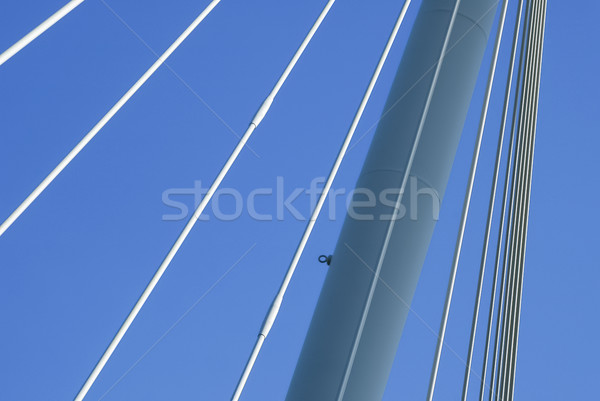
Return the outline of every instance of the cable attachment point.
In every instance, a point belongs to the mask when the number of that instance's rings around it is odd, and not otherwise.
[[[318,259],[320,263],[326,263],[327,265],[331,265],[332,255],[320,255]]]

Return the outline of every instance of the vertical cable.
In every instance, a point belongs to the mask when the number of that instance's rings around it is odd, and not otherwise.
[[[501,390],[501,399],[509,399],[510,395],[508,388],[511,374],[511,366],[514,344],[514,334],[516,314],[516,308],[518,288],[521,272],[521,267],[519,257],[520,251],[523,241],[523,221],[526,184],[526,176],[527,166],[529,162],[531,145],[531,134],[529,129],[531,112],[532,92],[532,87],[533,51],[532,47],[534,43],[537,29],[537,15],[539,11],[536,4],[531,22],[532,28],[528,45],[528,55],[527,59],[528,67],[528,73],[526,77],[526,84],[527,90],[526,94],[525,109],[522,110],[520,126],[519,129],[522,133],[524,144],[523,148],[522,161],[519,171],[519,186],[517,195],[518,209],[517,207],[518,215],[514,222],[515,238],[511,248],[510,265],[514,275],[514,282],[511,295],[512,299],[510,305],[508,327],[507,348],[506,354],[504,360],[504,373]]]
[[[480,270],[475,304],[472,321],[467,360],[463,385],[462,401],[467,401],[470,374],[480,305],[485,273],[486,260],[494,208],[496,191],[503,146],[504,130],[502,129],[499,137],[491,191],[488,209],[488,213],[480,266]],[[503,31],[508,5],[508,1],[504,0],[498,26],[494,51],[490,67],[489,76],[480,121],[479,132],[484,130],[494,77]],[[509,99],[510,88],[510,84],[507,84],[507,95],[506,99]],[[510,60],[514,62],[514,52]]]
[[[524,207],[522,222],[522,238],[518,255],[519,277],[518,275],[516,294],[515,319],[513,334],[513,349],[512,349],[508,383],[508,390],[509,400],[512,401],[514,397],[514,387],[516,371],[516,365],[520,320],[521,305],[525,263],[525,257],[531,190],[531,184],[535,146],[536,126],[540,81],[541,64],[543,49],[544,28],[545,22],[546,4],[546,0],[540,0],[540,10],[536,23],[537,31],[535,37],[534,49],[535,55],[532,83],[533,90],[532,107],[529,118],[529,127],[528,127],[530,138],[529,151],[525,174]]]
[[[498,323],[496,329],[496,348],[494,352],[494,363],[492,367],[492,390],[490,393],[490,399],[497,399],[500,395],[500,383],[502,379],[504,358],[507,338],[508,312],[510,307],[509,303],[510,299],[509,295],[512,289],[513,277],[513,273],[509,263],[509,252],[514,235],[513,226],[515,220],[516,208],[516,199],[518,186],[517,177],[519,167],[522,156],[522,136],[518,130],[517,125],[517,118],[523,108],[525,85],[526,64],[525,62],[527,42],[531,29],[531,2],[528,0],[524,28],[521,44],[521,48],[518,85],[521,92],[515,101],[515,109],[513,114],[512,129],[517,138],[514,157],[514,165],[511,177],[511,199],[509,215],[507,223],[508,227],[505,242],[503,260],[503,268],[505,272],[506,280],[502,289],[502,294],[499,306]],[[516,104],[520,104],[519,108]]]
[[[517,190],[515,197],[516,214],[511,229],[514,233],[511,245],[508,264],[513,276],[507,306],[505,332],[506,337],[504,353],[500,372],[501,378],[498,383],[500,399],[504,400],[508,398],[507,389],[510,373],[509,367],[511,360],[511,355],[514,344],[514,333],[516,298],[517,285],[519,277],[519,266],[516,260],[518,249],[522,240],[524,176],[530,144],[529,140],[528,123],[531,107],[532,89],[531,80],[533,56],[532,47],[536,30],[539,7],[538,2],[533,2],[527,45],[527,52],[524,82],[524,90],[519,121],[519,134],[522,139],[521,157],[518,170],[517,183]]]
[[[484,243],[481,260],[482,270],[485,268],[486,258],[494,206],[494,201],[502,153],[503,144],[511,96],[511,89],[517,52],[519,35],[523,8],[523,0],[520,0],[514,29],[509,71],[506,84],[505,97],[503,108],[494,175],[494,180],[490,196],[490,203],[488,209],[488,218]],[[511,131],[510,139],[508,147],[507,164],[501,209],[500,221],[498,239],[494,272],[492,281],[493,285],[492,289],[489,312],[484,352],[484,360],[482,369],[479,400],[483,401],[485,390],[486,377],[490,342],[491,338],[493,317],[499,272],[499,257],[501,250],[501,245],[504,231],[505,209],[508,192],[509,174],[511,167],[514,139],[514,131]]]

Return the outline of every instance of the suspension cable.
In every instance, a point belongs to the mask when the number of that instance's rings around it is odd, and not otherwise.
[[[240,397],[263,344],[273,325],[279,312],[283,299],[318,217],[345,155],[377,81],[402,23],[411,0],[406,0],[391,33],[357,111],[325,183],[324,187],[294,254],[283,281],[271,305],[258,335],[256,342],[232,397],[232,401],[237,401]]]
[[[275,85],[257,111],[244,134],[236,146],[191,217],[188,221],[157,270],[123,323],[77,395],[74,401],[81,401],[85,396],[102,370],[148,298],[156,286],[200,216],[254,131],[265,117],[277,94],[286,80],[331,7],[335,0],[330,0],[306,36]],[[221,0],[214,0],[215,5]]]
[[[221,0],[213,0],[192,23],[171,45],[121,98],[117,102],[102,118],[65,157],[44,179],[0,226],[0,237],[52,182],[69,164],[127,102],[181,44],[196,28],[214,8]]]

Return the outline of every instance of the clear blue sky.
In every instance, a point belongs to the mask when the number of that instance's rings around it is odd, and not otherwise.
[[[0,240],[0,399],[4,401],[70,400],[74,396],[185,223],[162,219],[174,210],[163,203],[161,194],[171,188],[192,188],[198,179],[206,188],[238,140],[201,102],[190,87],[233,129],[241,134],[326,1],[224,0],[167,62],[182,80],[163,66]],[[579,2],[549,1],[518,362],[516,396],[522,400],[592,399],[592,385],[599,377],[598,317],[600,281],[598,218],[598,102],[600,59],[597,52],[599,3],[590,0]],[[218,221],[209,210],[210,220],[199,222],[89,394],[88,400],[219,400],[229,399],[266,311],[289,262],[305,223],[286,213],[282,221],[255,221],[246,214],[230,222]],[[155,60],[153,53],[98,0],[89,0],[0,68],[0,221],[5,218]],[[339,0],[282,90],[272,110],[249,143],[259,157],[246,149],[223,184],[246,196],[255,188],[274,187],[278,176],[284,177],[286,195],[328,172],[402,2],[387,0],[378,2]],[[249,381],[243,400],[280,400],[284,397],[327,269],[315,259],[333,250],[344,217],[344,200],[339,197],[336,220],[320,219],[309,243],[280,314]],[[412,308],[432,327],[438,327],[485,78],[481,73],[438,223]],[[471,217],[446,342],[465,359],[484,219],[503,89],[495,87]],[[106,1],[154,51],[162,53],[209,1]],[[425,396],[436,338],[418,318],[409,317],[384,400],[418,400]],[[356,135],[367,134],[348,154],[334,188],[353,188],[373,132],[366,132],[379,116],[420,1],[415,0]],[[0,49],[5,49],[66,2],[62,0],[1,2],[0,7]],[[465,365],[448,349],[444,350],[436,399],[457,400]],[[239,259],[238,263],[190,313],[114,387],[120,377]],[[276,214],[275,198],[264,196],[255,204],[259,212]],[[505,77],[509,42],[505,39],[499,77]],[[293,204],[305,215],[310,205],[305,194]],[[232,201],[223,198],[222,211],[232,210]],[[176,198],[192,207],[191,195]],[[515,5],[513,0],[508,23],[512,27]],[[478,353],[475,368],[482,364]]]

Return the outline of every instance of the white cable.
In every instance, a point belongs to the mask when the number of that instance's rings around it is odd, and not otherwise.
[[[492,327],[499,272],[499,261],[501,250],[502,239],[504,235],[506,207],[509,183],[509,173],[511,169],[514,140],[514,131],[511,132],[508,148],[507,163],[501,210],[498,238],[492,283],[493,283],[489,310],[485,344],[484,349],[484,358],[482,370],[479,400],[483,401],[485,393],[486,377],[489,359],[488,357],[492,332]],[[502,149],[506,126],[511,95],[511,89],[514,73],[523,6],[523,0],[520,0],[514,29],[509,72],[507,79],[500,131],[500,137],[498,147],[498,151],[494,173],[494,182],[491,197],[495,196]],[[491,199],[488,211],[488,220],[487,224],[484,250],[482,252],[482,266],[485,266],[485,261],[491,227],[491,217],[493,213],[493,207],[494,203]],[[503,284],[505,275],[503,271]]]
[[[509,295],[512,290],[513,282],[513,271],[510,267],[509,263],[511,246],[514,241],[514,222],[516,217],[518,182],[518,173],[521,162],[522,154],[522,137],[518,130],[516,119],[522,109],[522,105],[517,107],[517,102],[522,103],[524,100],[524,79],[526,66],[524,52],[526,45],[529,32],[530,4],[528,0],[525,22],[527,25],[523,32],[521,47],[521,56],[519,69],[518,86],[513,115],[512,130],[516,137],[516,141],[513,158],[514,166],[511,175],[511,183],[509,212],[507,222],[507,233],[504,239],[503,263],[503,286],[501,290],[501,296],[496,332],[496,345],[494,353],[494,361],[492,367],[492,383],[490,395],[490,400],[499,399],[500,385],[502,374],[502,365],[504,357],[506,341],[506,335],[510,297]]]
[[[332,4],[328,5],[306,37],[272,90],[259,108],[249,125],[247,129],[215,179],[204,197],[185,226],[131,311],[88,378],[74,401],[81,401],[85,396],[136,317],[188,235],[210,200],[254,131],[266,115],[275,97],[319,26]],[[214,7],[221,0],[212,2]]]
[[[10,225],[68,164],[129,99],[187,37],[212,10],[221,0],[213,0],[184,32],[134,85],[67,156],[9,218],[0,228],[0,236]],[[80,401],[84,398],[117,346],[162,275],[164,271],[193,225],[189,221],[182,233],[141,296],[91,373],[75,398],[76,401]],[[250,135],[246,134],[241,141],[245,142]],[[224,175],[222,170],[220,176],[221,180]],[[193,220],[197,219],[195,212]],[[201,205],[205,204],[204,199]]]
[[[120,99],[84,137],[33,191],[12,213],[0,226],[0,237],[6,231],[33,202],[84,148],[141,87],[166,60],[196,28],[221,0],[213,0],[192,23],[159,58]]]
[[[10,47],[1,54],[0,55],[0,65],[4,64],[4,63],[21,50],[60,20],[83,2],[85,0],[72,0],[47,19]]]
[[[488,76],[486,91],[480,118],[475,147],[472,159],[468,181],[467,189],[465,195],[458,234],[457,237],[449,282],[444,306],[442,319],[438,336],[433,368],[431,374],[427,400],[432,401],[437,377],[449,314],[454,288],[458,265],[461,253],[463,240],[469,211],[471,198],[485,125],[497,61],[506,9],[506,0],[505,0],[503,12],[498,31],[494,48],[494,52]]]
[[[537,112],[539,89],[539,75],[540,71],[543,39],[543,27],[545,11],[545,0],[540,0],[535,18],[535,27],[532,39],[532,65],[530,83],[531,87],[531,100],[524,129],[527,133],[528,137],[526,161],[523,174],[522,215],[519,223],[519,241],[515,253],[515,264],[517,271],[517,275],[515,287],[515,304],[513,314],[514,321],[511,336],[511,347],[508,361],[507,386],[507,399],[512,401],[514,394],[514,387],[519,327],[525,256],[531,187],[531,179],[534,151]]]
[[[527,232],[529,213],[529,206],[531,194],[531,182],[533,170],[533,164],[535,147],[536,129],[536,123],[538,106],[540,83],[540,79],[544,40],[547,2],[546,0],[541,0],[542,4],[541,26],[539,34],[538,45],[539,53],[537,62],[535,80],[534,84],[535,88],[534,110],[532,120],[533,127],[532,130],[532,141],[531,154],[528,169],[528,183],[526,197],[526,209],[523,245],[521,267],[521,273],[518,291],[517,304],[517,319],[515,331],[515,343],[511,382],[509,383],[510,399],[512,401],[514,394],[514,386],[516,367],[516,361],[519,337],[520,319],[523,280],[524,262],[527,236]]]
[[[516,192],[513,193],[515,212],[511,226],[512,236],[508,261],[506,265],[511,276],[506,305],[504,331],[504,350],[501,360],[497,390],[500,400],[508,400],[508,383],[510,379],[510,362],[512,358],[515,318],[516,296],[519,271],[519,267],[516,261],[518,251],[522,238],[522,234],[525,182],[525,173],[530,145],[530,137],[528,128],[531,111],[532,91],[531,79],[533,66],[533,45],[536,32],[538,8],[538,2],[534,0],[531,4],[527,39],[526,56],[523,83],[523,92],[521,100],[519,119],[519,128],[518,132],[520,137],[519,160],[516,178]]]
[[[503,214],[508,208],[508,216],[506,222],[506,236],[499,235],[496,259],[496,270],[502,262],[503,269],[498,305],[498,312],[496,324],[493,356],[491,372],[491,383],[489,397],[490,401],[498,399],[499,393],[498,383],[501,375],[501,365],[502,355],[504,351],[505,329],[507,314],[508,293],[513,275],[508,266],[508,253],[512,239],[512,224],[514,217],[516,182],[516,174],[520,157],[520,137],[517,132],[518,103],[522,103],[525,68],[525,51],[529,29],[530,8],[530,1],[527,2],[521,38],[518,74],[516,84],[515,98],[511,126],[511,141],[515,141],[513,149],[511,142],[511,151],[506,169],[503,206]],[[500,261],[501,241],[505,242],[501,263]],[[510,204],[508,200],[509,183],[510,185]]]
[[[467,401],[469,383],[478,319],[485,274],[486,261],[493,216],[494,206],[501,160],[504,136],[504,129],[501,129],[498,144],[493,176],[493,181],[491,189],[486,226],[483,245],[475,304],[472,321],[467,360],[463,385],[462,401]],[[486,90],[486,95],[481,118],[480,125],[480,129],[483,130],[485,126],[485,122],[495,71],[508,5],[508,0],[504,0],[498,27],[493,57],[490,68],[490,76]],[[505,102],[505,110],[507,110],[510,91],[510,84],[512,76],[512,69],[507,84]],[[511,56],[511,61],[514,61],[514,52]],[[513,44],[513,48],[516,53],[516,48]]]
[[[314,226],[351,141],[383,67],[410,4],[412,0],[406,0],[394,27],[391,33],[357,111],[329,174],[321,194],[308,222],[279,290],[267,314],[250,357],[247,363],[232,397],[232,401],[239,400],[265,339],[269,333],[278,315],[282,301]]]

